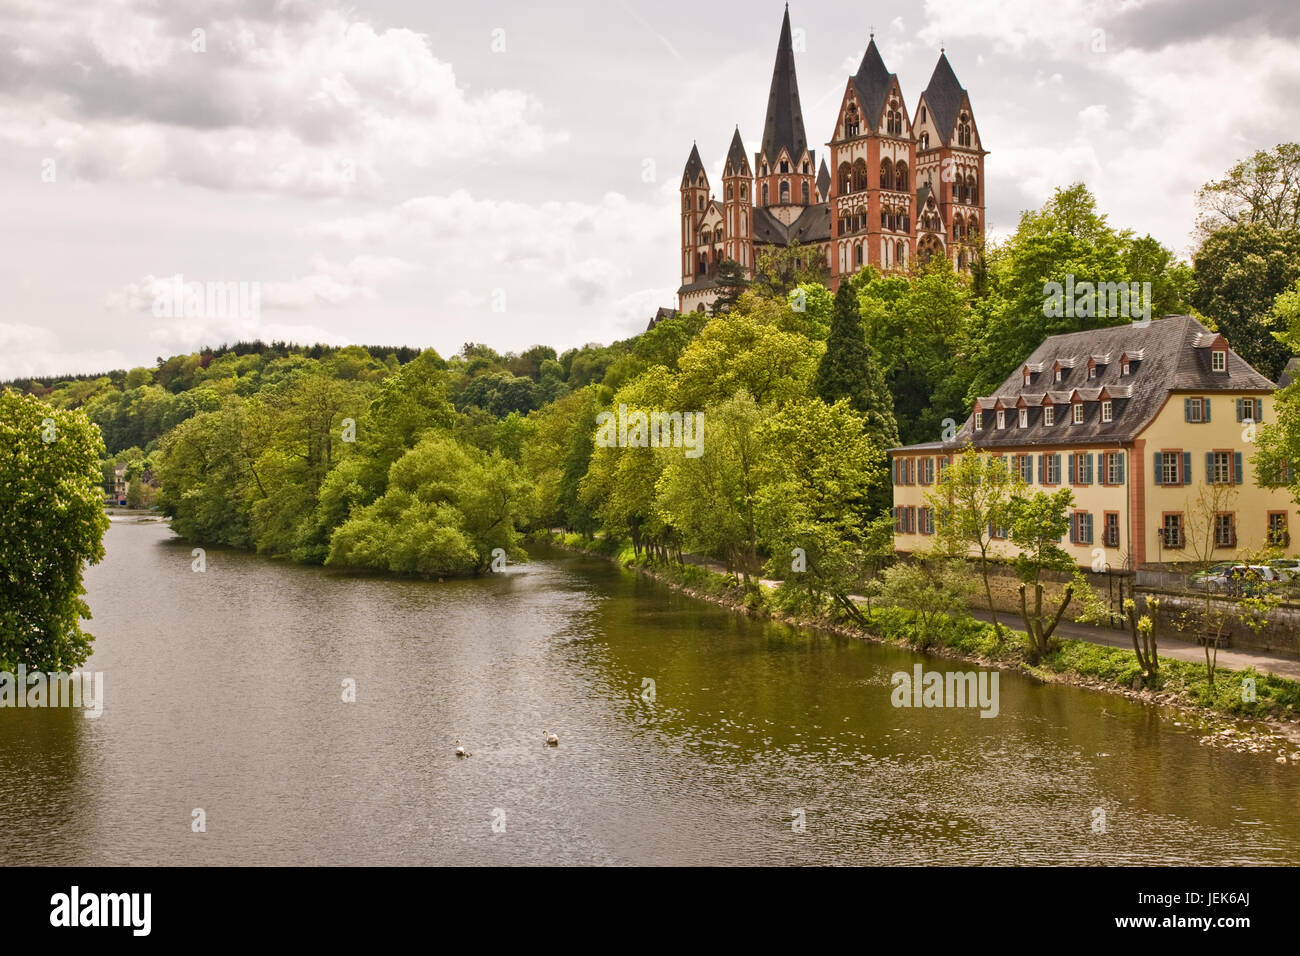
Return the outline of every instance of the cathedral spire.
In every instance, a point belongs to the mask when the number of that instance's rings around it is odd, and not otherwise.
[[[737,127],[734,134],[727,157],[726,166],[731,176],[750,176],[751,172],[742,141]]]
[[[787,150],[792,161],[797,161],[807,149],[807,144],[797,85],[788,4],[783,19],[771,84],[761,148],[769,161],[775,161],[783,147]]]

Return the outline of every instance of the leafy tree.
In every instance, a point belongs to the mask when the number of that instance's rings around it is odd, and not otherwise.
[[[814,383],[814,393],[829,405],[846,398],[850,407],[865,418],[867,432],[880,448],[896,447],[899,443],[898,428],[894,415],[893,401],[885,384],[878,357],[867,341],[855,291],[850,282],[842,282],[836,294],[830,330]]]
[[[1300,396],[1300,378],[1278,391],[1272,406],[1272,420],[1257,426],[1258,452],[1253,458],[1258,482],[1265,487],[1287,487],[1295,501],[1300,503]],[[1275,300],[1273,322],[1279,342],[1292,353],[1300,354],[1300,280]]]
[[[1292,287],[1300,277],[1300,231],[1274,229],[1259,223],[1221,229],[1206,238],[1194,257],[1196,287],[1192,302],[1229,340],[1235,352],[1271,380],[1277,379],[1291,353],[1272,333],[1283,329],[1274,324],[1273,307],[1278,296]]]
[[[734,307],[741,294],[745,291],[749,284],[739,263],[731,259],[724,259],[720,264],[716,276],[716,280],[720,288],[720,293],[712,305],[711,312],[715,316]]]
[[[1273,151],[1260,150],[1233,166],[1223,179],[1206,183],[1197,193],[1197,204],[1201,211],[1197,226],[1203,238],[1221,229],[1256,223],[1274,230],[1300,230],[1300,143],[1279,144]]]
[[[942,616],[958,614],[966,609],[966,600],[972,589],[967,570],[961,560],[942,556],[932,556],[928,559],[900,562],[884,570],[880,601],[883,605],[901,608],[912,613],[913,633],[922,649],[930,646],[937,637],[937,623]]]
[[[1013,563],[1021,582],[1019,589],[1021,615],[1028,629],[1030,660],[1036,662],[1048,653],[1051,638],[1078,587],[1086,587],[1081,578],[1064,586],[1061,600],[1055,609],[1043,610],[1044,587],[1042,577],[1044,571],[1076,572],[1077,567],[1073,559],[1060,545],[1069,528],[1069,510],[1074,501],[1071,489],[1063,488],[1053,493],[1039,492],[1030,495],[1020,492],[1011,496],[1006,509],[1008,540],[1020,550]],[[1033,591],[1032,610],[1027,598],[1029,588]]]
[[[943,552],[965,556],[973,550],[977,553],[987,602],[998,640],[1004,637],[991,592],[990,570],[994,530],[1007,527],[1011,516],[1010,507],[1013,498],[1022,492],[1024,484],[1019,475],[1010,468],[1006,459],[968,448],[955,456],[953,461],[937,478],[935,490],[925,496],[926,503],[933,509],[937,542]]]
[[[104,557],[102,538],[109,525],[102,503],[100,460],[106,453],[100,431],[80,412],[57,409],[34,398],[3,389],[0,393],[0,514],[0,669],[12,672],[21,664],[32,670],[58,672],[74,670],[87,659],[94,636],[82,630],[81,619],[92,616],[83,598],[82,569]]]
[[[824,258],[815,247],[805,248],[797,242],[785,247],[764,247],[759,253],[752,288],[758,295],[769,298],[786,298],[791,290],[804,283],[815,283],[826,285],[829,279],[829,269]]]
[[[817,366],[821,345],[795,333],[787,332],[740,309],[736,309],[711,321],[686,347],[679,358],[676,396],[680,409],[697,409],[724,401],[744,389],[759,405],[780,404],[806,395]]]

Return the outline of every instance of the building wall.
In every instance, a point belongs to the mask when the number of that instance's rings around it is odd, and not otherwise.
[[[1210,422],[1187,423],[1182,394],[1174,394],[1136,441],[1125,445],[1055,446],[1042,444],[1017,448],[998,448],[993,454],[1032,456],[1031,493],[1069,487],[1076,498],[1072,511],[1092,515],[1092,541],[1064,539],[1061,546],[1084,568],[1134,568],[1149,562],[1240,560],[1266,545],[1269,512],[1285,512],[1293,529],[1300,513],[1286,490],[1258,488],[1250,458],[1255,451],[1246,426],[1236,420],[1236,398],[1263,399],[1263,422],[1269,419],[1273,397],[1254,394],[1219,393],[1206,396],[1211,400]],[[1185,536],[1196,528],[1197,497],[1206,484],[1207,470],[1206,452],[1225,451],[1235,466],[1235,454],[1241,453],[1242,483],[1229,488],[1223,509],[1236,515],[1236,547],[1200,547],[1211,552],[1199,558],[1193,546],[1171,549],[1158,546],[1156,535],[1166,513],[1182,513]],[[894,484],[894,507],[916,509],[910,531],[895,534],[895,549],[910,554],[932,547],[934,536],[920,533],[925,496],[934,492],[934,485],[922,483],[924,459],[933,457],[935,481],[939,472],[937,459],[946,453],[937,451],[891,454],[891,463],[903,458],[914,463],[902,476],[912,480]],[[1171,486],[1156,483],[1153,468],[1156,451],[1190,452],[1190,483]],[[1103,484],[1102,463],[1107,452],[1124,454],[1124,484]],[[1070,481],[1069,455],[1092,455],[1092,483]],[[1060,482],[1045,485],[1040,477],[1040,461],[1043,455],[1060,455]],[[1104,541],[1105,513],[1115,512],[1119,530],[1119,545],[1115,548]],[[1008,558],[1019,551],[1005,540],[994,540],[993,553]],[[1300,539],[1292,533],[1283,553],[1300,557]]]
[[[1217,561],[1238,559],[1267,545],[1268,512],[1285,512],[1294,532],[1298,512],[1296,504],[1285,489],[1274,490],[1257,487],[1255,470],[1249,459],[1257,452],[1246,426],[1236,420],[1236,401],[1239,397],[1263,400],[1263,421],[1269,421],[1273,410],[1272,396],[1255,393],[1220,393],[1212,394],[1174,393],[1143,433],[1145,458],[1142,479],[1147,517],[1144,540],[1135,541],[1135,551],[1145,562],[1198,561],[1194,547],[1170,550],[1162,546],[1155,535],[1165,513],[1182,513],[1185,526],[1197,509],[1197,497],[1206,484],[1206,452],[1217,451],[1241,454],[1243,483],[1228,492],[1224,510],[1235,513],[1238,548],[1214,548],[1212,558]],[[1155,483],[1154,456],[1157,451],[1190,452],[1191,484],[1171,486]],[[1184,399],[1190,397],[1210,398],[1211,406],[1210,422],[1186,423]],[[1294,533],[1285,551],[1289,555],[1300,554]]]

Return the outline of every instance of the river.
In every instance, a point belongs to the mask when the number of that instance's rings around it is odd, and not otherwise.
[[[999,716],[986,720],[974,709],[895,709],[890,676],[919,662],[942,671],[960,666],[886,647],[743,618],[598,560],[549,551],[500,575],[440,583],[343,574],[210,548],[204,572],[192,571],[191,549],[161,523],[116,517],[106,537],[107,558],[85,574],[96,650],[85,668],[104,673],[105,707],[98,720],[67,709],[0,711],[0,862],[85,865],[158,864],[1300,864],[1300,768],[1203,746],[1193,731],[1123,698],[1001,674]],[[203,809],[206,831],[193,832],[194,810]],[[356,702],[343,701],[345,681],[355,681]],[[455,757],[458,738],[474,756]]]

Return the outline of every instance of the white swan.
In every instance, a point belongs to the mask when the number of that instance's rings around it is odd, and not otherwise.
[[[559,742],[558,736],[554,733],[546,732],[546,744],[552,746],[558,746]]]
[[[458,758],[463,758],[472,756],[471,752],[467,751],[461,744],[461,742],[458,738],[455,742],[456,746],[455,753]]]

